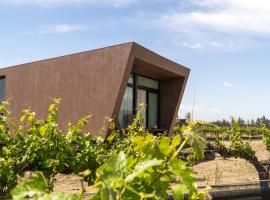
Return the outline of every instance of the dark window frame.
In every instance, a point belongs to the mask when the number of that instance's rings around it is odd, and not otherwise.
[[[146,128],[148,128],[149,124],[148,119],[149,121],[149,106],[148,108],[149,100],[149,92],[157,94],[157,128],[161,127],[160,126],[160,85],[159,81],[151,78],[133,73],[132,72],[133,82],[132,84],[130,83],[127,84],[127,87],[132,87],[133,89],[133,112],[134,116],[136,114],[137,96],[137,90],[140,89],[145,90],[146,92],[146,120],[145,118],[146,124]],[[159,82],[158,83],[158,89],[150,88],[151,87],[142,86],[137,84],[137,77],[139,76]]]
[[[2,102],[3,101],[5,101],[6,97],[6,76],[5,75],[1,75],[0,77],[0,81],[3,80],[4,80],[3,91],[3,98],[1,102],[1,100],[0,98],[1,103],[0,101],[1,104]]]

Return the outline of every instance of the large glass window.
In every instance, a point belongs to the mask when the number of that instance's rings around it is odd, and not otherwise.
[[[140,76],[138,76],[136,77],[137,83],[138,86],[142,86],[154,89],[158,89],[158,81],[144,77]]]
[[[134,82],[134,77],[132,73],[129,77],[128,82],[129,84],[133,84]]]
[[[144,113],[142,113],[145,119],[144,123],[144,127],[149,128],[158,128],[159,124],[159,81],[137,75],[131,74],[129,78],[128,83],[122,103],[118,118],[119,118],[119,123],[122,128],[126,128],[136,112],[136,108],[141,104],[145,104],[145,109]]]
[[[4,102],[5,94],[5,77],[0,77],[0,104],[3,100]]]
[[[133,88],[131,87],[127,87],[125,91],[124,97],[122,102],[120,110],[118,119],[121,127],[127,127],[128,125],[128,121],[130,117],[133,113]]]
[[[137,107],[141,104],[143,104],[145,107],[147,104],[147,92],[145,90],[141,89],[137,89]],[[147,120],[146,109],[145,109],[142,114],[144,118],[144,127],[148,126],[147,125],[146,120]]]
[[[158,94],[156,93],[149,92],[149,96],[148,109],[148,126],[149,128],[153,128],[156,127],[157,129],[158,121]]]

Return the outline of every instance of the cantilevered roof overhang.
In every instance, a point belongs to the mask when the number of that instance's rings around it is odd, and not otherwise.
[[[123,77],[121,85],[121,89],[119,91],[118,97],[113,115],[116,121],[123,97],[128,80],[129,74],[132,73],[148,77],[154,79],[159,80],[160,84],[160,122],[162,128],[169,131],[173,128],[177,114],[183,95],[189,75],[190,69],[182,65],[176,63],[168,59],[163,57],[152,51],[143,47],[135,42],[132,42],[130,48],[130,52],[124,76]]]

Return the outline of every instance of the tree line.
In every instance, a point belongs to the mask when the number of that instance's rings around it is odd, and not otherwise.
[[[250,126],[259,127],[263,124],[266,128],[270,128],[270,119],[268,119],[264,114],[262,117],[258,117],[253,119],[246,119],[246,120],[240,117],[237,119],[235,120],[238,122],[239,126]],[[230,120],[224,119],[220,119],[222,120],[217,120],[210,123],[217,125],[217,126],[230,127],[232,126],[231,119]],[[189,122],[193,120],[190,112],[189,112],[185,114],[185,117],[184,117],[187,122]]]
[[[263,117],[258,117],[255,119],[248,119],[246,120],[240,117],[237,120],[237,121],[240,127],[241,126],[253,126],[258,127],[262,125],[263,124],[264,124],[266,128],[270,128],[270,119],[269,119],[265,116],[261,116]],[[231,121],[224,119],[220,120],[219,120],[212,122],[212,123],[219,126],[227,126],[227,127],[231,126]]]

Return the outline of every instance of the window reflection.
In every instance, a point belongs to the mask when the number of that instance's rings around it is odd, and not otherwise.
[[[151,79],[141,76],[131,74],[128,79],[128,83],[121,106],[118,118],[119,122],[121,128],[126,128],[131,120],[132,121],[136,109],[140,104],[144,104],[146,110],[142,113],[144,117],[144,128],[158,128],[159,108],[159,81]]]
[[[149,96],[148,111],[148,127],[151,128],[155,128],[153,127],[157,128],[158,122],[157,118],[158,114],[158,95],[155,93],[153,93],[149,92]]]
[[[119,114],[119,122],[121,127],[127,127],[128,125],[128,123],[129,115],[130,117],[133,113],[133,88],[131,87],[127,87],[125,91],[124,97],[122,102]]]
[[[4,101],[5,95],[5,77],[0,77],[0,100],[1,102]]]

